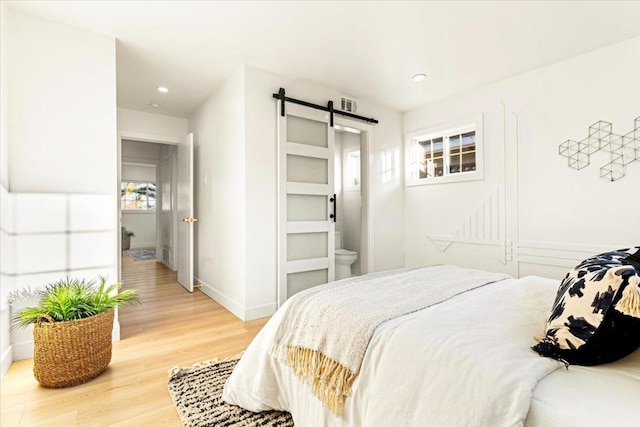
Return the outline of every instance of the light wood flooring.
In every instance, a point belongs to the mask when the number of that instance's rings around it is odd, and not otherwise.
[[[176,273],[156,261],[134,261],[126,254],[122,259],[124,288],[139,290],[142,301],[141,305],[125,307],[120,310],[121,341],[114,343],[112,360],[106,371],[94,380],[79,386],[63,389],[47,389],[39,386],[32,374],[33,363],[31,359],[14,362],[1,382],[1,414],[0,423],[1,427],[24,426],[181,426],[167,390],[168,370],[174,366],[188,366],[194,363],[216,357],[223,358],[235,355],[245,349],[267,319],[243,322],[198,290],[191,295],[176,282]]]

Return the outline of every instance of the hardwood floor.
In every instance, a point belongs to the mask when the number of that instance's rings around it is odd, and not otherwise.
[[[128,256],[123,256],[123,288],[139,290],[142,301],[141,305],[125,307],[120,310],[121,341],[114,343],[112,360],[106,371],[97,378],[79,386],[63,389],[47,389],[39,386],[32,374],[32,359],[14,362],[3,379],[0,392],[1,404],[0,424],[4,427],[17,426],[138,426],[181,425],[167,390],[168,370],[174,366],[185,366],[215,357],[224,358],[241,352],[266,322],[266,318],[244,323],[201,292],[189,293],[176,282],[176,273],[156,261],[134,261]]]

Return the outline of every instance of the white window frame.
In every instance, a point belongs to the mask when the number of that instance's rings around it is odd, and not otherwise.
[[[483,115],[479,114],[474,116],[439,125],[408,132],[406,136],[405,156],[406,160],[405,164],[406,168],[406,186],[430,185],[457,182],[480,180],[484,179],[484,155],[483,132]],[[454,135],[463,133],[475,130],[476,171],[459,172],[436,177],[419,178],[419,174],[414,169],[419,162],[418,158],[420,153],[419,141]],[[447,141],[444,145],[444,156],[445,161],[444,168],[448,172],[450,154],[448,142],[448,138],[443,138]]]

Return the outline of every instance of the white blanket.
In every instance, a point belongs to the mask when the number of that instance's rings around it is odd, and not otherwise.
[[[511,277],[506,274],[467,269],[449,265],[440,265],[426,268],[399,270],[340,281],[310,289],[293,296],[278,329],[272,353],[281,362],[291,367],[300,380],[307,382],[315,395],[330,409],[337,414],[341,414],[343,402],[351,393],[353,383],[359,372],[362,361],[375,328],[384,321],[441,303],[457,295]]]
[[[287,366],[273,359],[270,352],[277,328],[287,304],[268,322],[249,347],[225,386],[223,397],[225,401],[255,411],[278,409],[290,411],[297,426],[506,426],[523,425],[528,412],[533,390],[541,379],[563,365],[553,360],[540,357],[530,349],[534,335],[539,335],[550,310],[558,283],[530,276],[524,279],[508,279],[459,295],[444,303],[381,324],[374,333],[363,361],[360,373],[353,386],[353,395],[346,400],[342,417],[338,417],[327,410],[293,374]]]

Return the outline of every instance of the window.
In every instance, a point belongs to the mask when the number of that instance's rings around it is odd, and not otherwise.
[[[482,156],[481,138],[482,132],[480,115],[479,120],[464,123],[452,124],[413,132],[408,135],[408,181],[408,185],[416,185],[482,179]]]
[[[123,181],[121,184],[121,209],[124,210],[147,211],[156,209],[156,183],[151,182]]]
[[[350,151],[347,151],[345,157],[346,162],[345,169],[344,186],[346,191],[352,191],[359,190],[360,188],[361,171],[360,170],[361,167],[360,150],[356,148]]]

